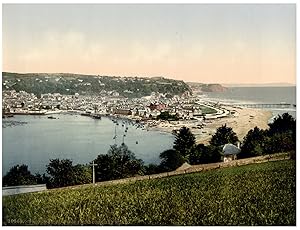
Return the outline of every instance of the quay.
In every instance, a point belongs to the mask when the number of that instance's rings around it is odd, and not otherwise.
[[[44,115],[47,113],[43,112],[27,111],[23,111],[25,112],[17,112],[3,113],[4,116],[8,116],[19,115]]]

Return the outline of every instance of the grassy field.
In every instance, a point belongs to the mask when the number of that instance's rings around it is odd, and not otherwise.
[[[16,195],[3,198],[3,225],[296,225],[296,166],[295,161],[287,160],[215,170],[166,178],[125,184],[104,186],[89,186],[78,189],[65,189],[29,194]]]
[[[202,105],[201,104],[200,108],[203,114],[213,114],[217,112],[216,110],[206,106]]]

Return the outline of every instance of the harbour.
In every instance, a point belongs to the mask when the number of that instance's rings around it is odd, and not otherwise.
[[[2,128],[3,134],[3,162],[2,173],[4,174],[13,166],[17,164],[27,164],[33,173],[45,173],[46,166],[50,159],[58,158],[63,159],[72,159],[74,163],[87,164],[96,158],[98,154],[106,154],[112,144],[120,145],[124,142],[132,152],[134,152],[137,158],[141,159],[147,164],[160,162],[159,155],[161,152],[172,147],[173,143],[173,135],[167,133],[154,131],[147,131],[142,125],[130,120],[103,116],[102,119],[94,119],[76,114],[59,114],[51,115],[57,119],[48,119],[47,116],[36,116],[16,115],[12,118],[3,119],[3,123],[6,127]]]

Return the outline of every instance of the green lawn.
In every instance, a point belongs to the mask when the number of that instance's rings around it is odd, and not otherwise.
[[[135,182],[136,183],[93,187],[89,186],[78,189],[66,189],[56,190],[39,193],[15,195],[3,198],[3,225],[296,225],[296,168],[295,161],[287,160],[285,161],[271,162],[216,170],[167,178]]]
[[[217,112],[218,111],[214,109],[203,105],[201,105],[200,108],[203,114],[213,114]]]

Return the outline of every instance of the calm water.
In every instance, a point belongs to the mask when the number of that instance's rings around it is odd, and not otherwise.
[[[67,159],[72,159],[75,164],[78,163],[85,164],[90,162],[96,158],[98,154],[106,154],[111,145],[117,143],[119,146],[123,140],[123,135],[126,134],[124,140],[130,150],[134,152],[137,158],[142,159],[146,164],[151,163],[160,163],[159,154],[163,151],[172,147],[174,138],[171,134],[143,130],[132,125],[126,123],[123,128],[120,120],[116,126],[110,119],[106,118],[99,120],[95,120],[91,118],[78,115],[65,115],[61,114],[54,116],[60,119],[49,119],[45,116],[17,116],[2,120],[4,126],[9,121],[14,121],[27,122],[26,124],[10,126],[2,128],[2,146],[3,150],[2,161],[3,162],[2,173],[6,173],[11,167],[17,164],[27,164],[31,172],[37,172],[44,173],[49,160],[54,158]],[[113,138],[116,132],[117,134],[116,143]],[[125,131],[126,125],[128,126],[127,134]]]
[[[283,102],[292,104],[296,104],[296,87],[231,87],[226,92],[214,93],[205,93],[205,96],[216,101],[224,102],[237,103],[243,103],[241,102],[250,103],[265,103],[274,104]],[[292,116],[296,117],[296,110],[292,108],[284,109],[273,108],[271,109],[267,108],[273,112],[273,116],[277,116],[278,114],[282,114],[286,112],[290,113]]]
[[[214,98],[224,102],[243,102],[266,103],[276,103],[285,102],[287,103],[296,104],[296,87],[233,87],[228,89],[226,92],[214,93],[216,92],[208,93],[204,93],[210,98]]]

